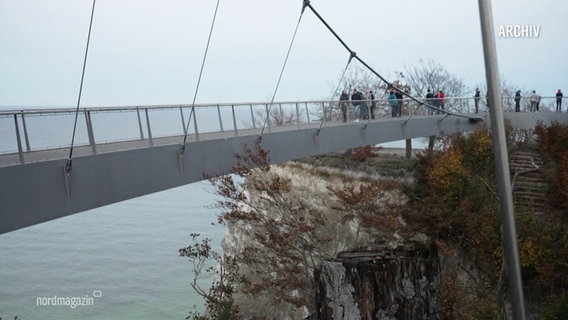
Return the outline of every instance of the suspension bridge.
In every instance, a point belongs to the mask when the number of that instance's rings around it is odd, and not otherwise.
[[[85,119],[77,139],[71,170],[67,169],[69,148],[60,132],[66,123],[73,123],[74,109],[6,111],[0,113],[0,122],[13,129],[9,137],[14,143],[0,154],[0,234],[83,211],[199,181],[206,177],[229,173],[235,162],[235,154],[242,153],[244,146],[254,147],[257,142],[268,151],[271,163],[279,163],[304,157],[394,141],[474,130],[481,123],[487,123],[487,112],[480,116],[464,113],[429,115],[416,112],[399,118],[381,117],[361,122],[341,122],[338,116],[321,117],[330,111],[331,101],[276,102],[277,115],[290,115],[286,121],[279,116],[271,117],[264,128],[260,125],[269,109],[268,104],[236,104],[193,106],[163,106],[80,109],[81,117]],[[541,112],[537,113],[505,113],[506,117],[515,129],[532,129],[537,123],[568,122],[568,113]],[[194,114],[194,123],[184,130],[186,114]],[[182,134],[171,134],[175,131],[192,131],[186,140]]]

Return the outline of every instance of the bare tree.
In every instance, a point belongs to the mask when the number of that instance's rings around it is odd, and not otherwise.
[[[405,68],[406,72],[404,79],[407,85],[411,87],[413,93],[419,97],[426,97],[427,89],[434,90],[441,90],[444,92],[446,97],[462,97],[466,95],[468,91],[467,88],[462,79],[457,76],[452,74],[441,64],[431,59],[426,61],[420,59],[418,66],[409,66]]]
[[[502,106],[504,111],[511,112],[515,111],[515,104],[514,99],[516,92],[520,90],[521,94],[520,109],[521,111],[528,110],[530,104],[529,97],[532,93],[532,92],[524,88],[522,88],[512,83],[508,80],[501,74],[501,88]],[[486,84],[480,84],[478,87],[484,97],[486,97],[487,89]],[[483,100],[482,104],[487,107],[487,103],[486,99],[481,99]]]

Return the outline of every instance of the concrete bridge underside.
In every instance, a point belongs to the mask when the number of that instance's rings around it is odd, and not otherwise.
[[[203,180],[205,176],[212,176],[228,173],[235,162],[234,154],[242,152],[244,144],[253,147],[258,138],[259,130],[239,131],[239,136],[229,132],[201,134],[198,140],[192,135],[186,145],[184,155],[181,159],[179,153],[182,137],[154,139],[152,146],[145,140],[118,143],[96,146],[97,154],[92,154],[91,147],[78,147],[73,159],[71,173],[66,177],[64,170],[69,149],[49,150],[25,154],[23,159],[17,155],[0,155],[0,234],[91,209]],[[271,163],[278,163],[309,156],[344,150],[349,148],[460,131],[471,131],[481,123],[489,123],[485,117],[476,122],[463,117],[438,115],[434,116],[414,117],[406,122],[406,118],[373,120],[368,123],[326,123],[317,135],[319,124],[272,128],[270,132],[265,131],[260,145],[269,152]],[[533,129],[538,120],[546,124],[553,122],[568,123],[568,115],[555,113],[512,113],[504,115],[516,129]]]

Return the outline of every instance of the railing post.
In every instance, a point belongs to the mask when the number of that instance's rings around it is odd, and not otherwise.
[[[145,108],[146,121],[147,123],[148,137],[150,145],[150,146],[154,146],[153,143],[153,139],[151,131],[151,127],[150,122],[148,108]]]
[[[269,106],[268,104],[264,105],[266,106],[266,125],[268,128],[270,132],[271,129],[271,124],[269,112]]]
[[[85,118],[87,127],[87,131],[88,135],[89,143],[91,145],[92,153],[95,154],[97,153],[92,124],[90,113],[91,112],[86,109],[84,109]]]
[[[251,117],[253,128],[254,129],[256,129],[256,126],[254,114],[252,104],[250,104],[250,109]]]
[[[18,150],[19,158],[20,163],[23,164],[24,162],[23,152],[20,134],[19,129],[18,121],[17,118],[17,114],[14,114],[14,118],[16,134]]]
[[[297,126],[299,129],[301,125],[300,120],[299,105],[296,101],[295,105],[296,107],[296,114]]]
[[[307,120],[308,125],[311,121],[310,120],[310,119],[308,107],[307,102],[305,102],[305,105]]]
[[[140,138],[143,140],[144,139],[144,135],[143,130],[142,123],[139,110],[139,107],[136,107],[136,109],[138,120],[140,134]]]
[[[24,115],[24,111],[22,109],[21,113],[23,130],[24,132],[24,137],[26,144],[26,151],[30,153],[31,149],[28,135],[27,128]]]
[[[192,106],[193,119],[194,125],[195,135],[196,141],[199,141],[199,133],[197,123],[197,119],[196,121],[197,116],[195,110],[195,106]]]
[[[234,105],[231,106],[232,110],[233,122],[235,135],[238,136],[238,130],[237,126],[235,110]]]
[[[220,127],[221,132],[225,131],[224,130],[223,126],[222,119],[220,111],[220,107],[221,106],[217,105],[218,116]]]
[[[183,106],[180,105],[180,111],[182,126],[183,132],[185,135],[186,131],[186,128],[184,116],[183,111]]]

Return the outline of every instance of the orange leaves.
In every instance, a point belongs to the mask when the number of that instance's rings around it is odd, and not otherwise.
[[[426,173],[428,181],[429,187],[434,189],[438,192],[446,192],[452,187],[455,177],[464,173],[464,169],[462,163],[462,154],[460,150],[452,148],[452,149],[438,155]]]

